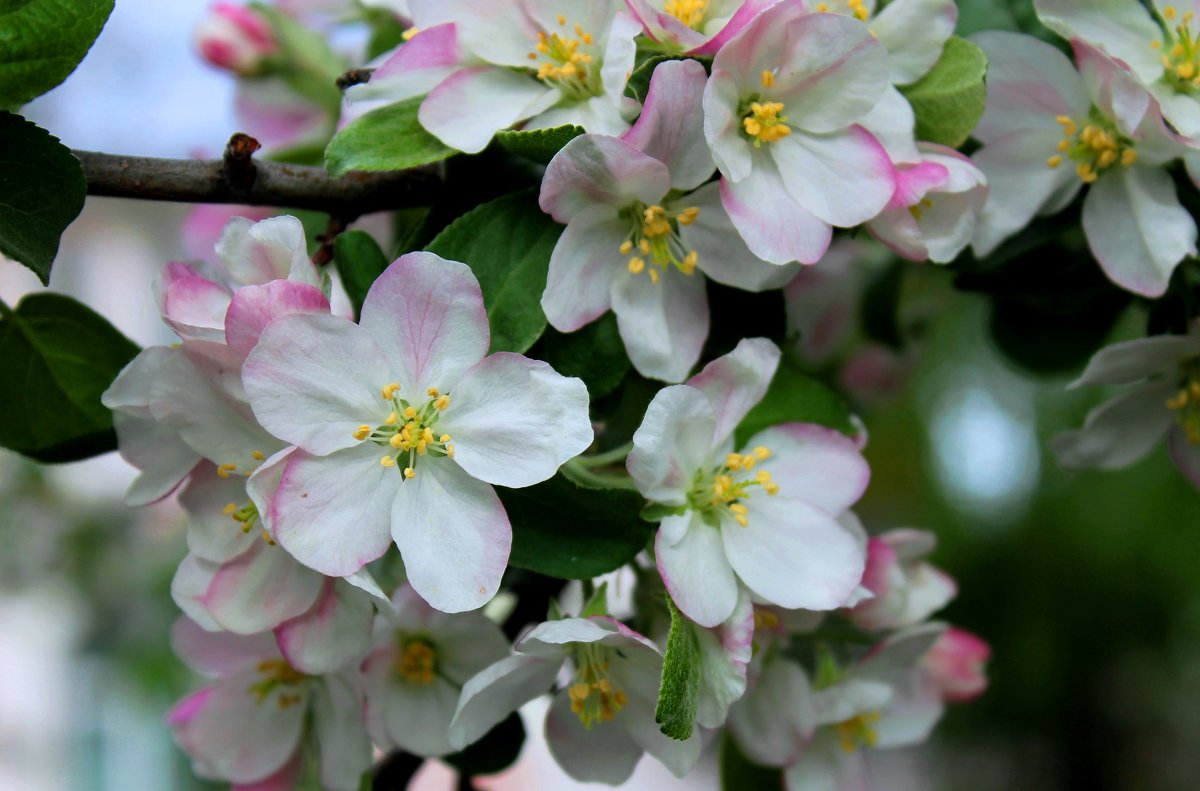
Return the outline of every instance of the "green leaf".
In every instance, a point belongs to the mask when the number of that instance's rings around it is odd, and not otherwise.
[[[459,770],[463,775],[468,776],[495,774],[505,769],[515,762],[522,748],[526,734],[519,714],[513,712],[478,741],[459,752],[439,759]]]
[[[701,651],[694,624],[681,614],[668,595],[667,602],[671,619],[671,625],[664,657],[660,687],[655,716],[663,734],[678,740],[686,740],[691,736],[694,729],[699,697],[701,678]]]
[[[712,58],[698,58],[681,55],[660,54],[649,57],[638,66],[629,77],[625,89],[625,95],[632,97],[640,103],[644,103],[652,76],[655,68],[661,63],[672,60],[696,60],[706,67],[706,71],[711,71]]]
[[[0,111],[0,252],[26,265],[46,284],[58,249],[61,234],[82,210],[86,193],[86,183],[79,161],[55,137],[22,117]]]
[[[675,516],[685,514],[688,509],[688,505],[672,506],[656,503],[650,503],[640,511],[639,515],[644,521],[656,523],[669,516]]]
[[[585,618],[592,616],[605,616],[609,614],[607,595],[607,582],[603,582],[587,602],[580,612],[578,617]]]
[[[953,37],[947,41],[940,58],[931,71],[916,83],[901,89],[913,108],[916,118],[916,139],[955,147],[960,146],[967,141],[983,113],[986,105],[986,91],[987,57],[980,48],[965,39]]]
[[[335,135],[326,148],[325,163],[327,170],[336,177],[353,170],[372,171],[387,171],[408,169],[442,160],[458,152],[446,146],[422,127],[416,117],[422,99],[418,98],[386,106],[372,111],[355,120]]]
[[[630,490],[581,488],[559,474],[544,483],[520,489],[496,488],[514,529],[510,565],[561,579],[586,579],[612,571],[629,562],[646,544],[653,532],[653,527],[638,518],[644,501],[639,494]]]
[[[408,28],[401,21],[392,11],[385,8],[365,8],[364,13],[371,31],[366,50],[365,60],[370,61],[383,54],[401,45],[404,41],[403,36]]]
[[[469,265],[480,283],[491,329],[491,352],[506,351],[522,353],[529,349],[545,331],[546,319],[539,302],[545,288],[550,256],[563,229],[538,207],[536,191],[529,190],[502,197],[478,207],[457,219],[443,230],[425,249],[450,260],[460,261]]]
[[[88,307],[64,295],[40,293],[26,297],[14,310],[0,304],[0,392],[0,445],[42,462],[61,462],[79,460],[116,448],[111,412],[101,404],[100,397],[124,366],[138,353],[138,347]]]
[[[551,364],[561,375],[578,377],[584,381],[593,400],[608,394],[615,390],[629,372],[631,365],[619,333],[615,316],[610,312],[594,322],[572,333],[561,333],[551,328],[545,331],[540,358]]]
[[[720,764],[721,786],[724,791],[766,791],[783,788],[783,770],[759,766],[745,757],[730,734],[726,732],[722,739],[719,760]]]
[[[565,146],[569,141],[585,132],[584,128],[574,125],[564,125],[558,127],[528,130],[502,130],[496,134],[496,140],[506,150],[523,158],[546,165],[559,150]]]
[[[113,0],[9,0],[0,4],[0,108],[16,108],[56,87],[71,74],[84,57],[103,28],[113,8]]]
[[[776,424],[788,422],[807,422],[829,427],[851,436],[857,433],[852,420],[852,413],[842,397],[823,383],[795,369],[785,361],[780,366],[763,400],[744,418],[735,431],[736,446],[741,447],[758,432]]]
[[[351,230],[341,234],[334,240],[334,262],[345,290],[354,306],[356,316],[361,310],[362,304],[370,287],[378,276],[386,269],[390,262],[372,237],[363,230]]]

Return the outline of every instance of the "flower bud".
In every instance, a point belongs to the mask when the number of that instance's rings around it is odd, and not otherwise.
[[[259,73],[262,69],[264,59],[277,51],[278,46],[268,22],[252,9],[228,3],[216,3],[210,13],[196,29],[196,41],[201,55],[214,66],[232,71],[241,76],[251,76]]]
[[[920,665],[922,671],[936,686],[944,700],[950,702],[965,702],[978,697],[986,691],[988,681],[984,667],[991,654],[990,646],[982,639],[961,629],[949,627],[921,660]]]

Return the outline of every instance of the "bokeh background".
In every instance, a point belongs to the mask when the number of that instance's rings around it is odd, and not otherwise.
[[[956,291],[951,272],[926,266],[905,281],[901,314],[910,344],[900,393],[860,404],[871,438],[866,452],[875,477],[859,512],[873,531],[909,525],[935,531],[940,543],[933,560],[960,581],[960,595],[943,617],[988,639],[994,649],[989,693],[979,701],[952,709],[930,744],[881,756],[873,765],[881,789],[1193,789],[1200,771],[1200,496],[1172,469],[1163,450],[1121,473],[1066,473],[1047,450],[1048,438],[1078,424],[1103,393],[1065,391],[1070,372],[1038,377],[1016,367],[995,349],[988,328],[990,306],[982,296]],[[44,469],[0,450],[0,789],[43,791],[131,791],[200,788],[161,720],[169,704],[197,681],[170,655],[167,631],[176,614],[167,587],[185,547],[180,515],[170,504],[129,512],[119,501],[132,472],[116,455]],[[208,5],[202,0],[121,0],[91,54],[65,84],[28,106],[26,114],[75,148],[176,157],[218,152],[236,126],[233,81],[203,64],[192,49],[191,32]],[[165,261],[186,257],[181,232],[189,207],[92,198],[64,239],[50,287],[84,300],[140,345],[171,341],[158,319],[149,284]],[[580,789],[555,768],[540,740],[531,738],[517,767],[482,788]],[[1029,23],[1029,4],[987,1],[966,6],[960,32]],[[716,788],[711,756],[685,783],[646,760],[639,769],[635,789]],[[30,272],[0,259],[0,297],[10,304],[40,287]],[[1147,325],[1144,309],[1130,306],[1109,337],[1138,337]],[[432,761],[421,774],[422,789],[454,788],[451,773]],[[525,712],[530,735],[539,733],[537,705]]]

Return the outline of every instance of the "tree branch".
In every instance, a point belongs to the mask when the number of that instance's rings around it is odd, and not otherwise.
[[[82,164],[90,195],[177,202],[257,205],[322,211],[347,221],[367,213],[429,205],[441,189],[441,167],[436,165],[404,171],[384,172],[352,172],[334,179],[319,167],[287,164],[265,160],[250,160],[258,142],[242,134],[234,136],[223,160],[185,160],[126,156],[84,151],[73,152]]]

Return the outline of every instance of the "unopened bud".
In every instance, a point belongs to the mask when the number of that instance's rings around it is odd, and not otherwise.
[[[216,67],[229,70],[243,76],[251,76],[261,72],[264,59],[278,51],[278,46],[268,22],[252,9],[230,3],[216,3],[210,13],[198,26],[195,33],[198,48],[203,58]]]

